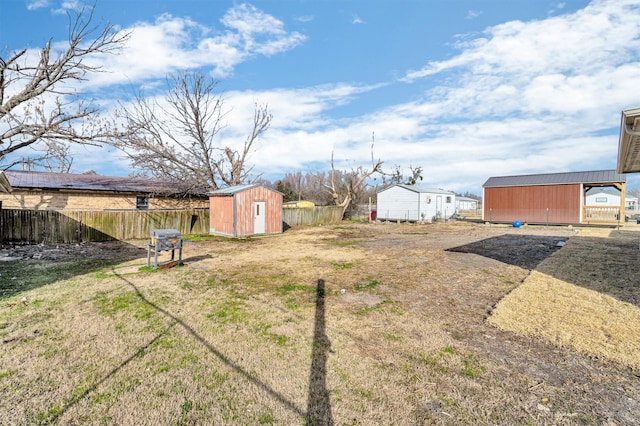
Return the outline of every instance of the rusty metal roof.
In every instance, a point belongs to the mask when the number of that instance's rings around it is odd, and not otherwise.
[[[79,191],[119,192],[143,194],[158,194],[169,195],[188,194],[206,197],[205,191],[191,188],[188,184],[172,182],[155,179],[105,176],[90,174],[78,174],[7,170],[2,173],[10,186],[7,190],[26,189],[34,190],[41,189]]]
[[[573,172],[561,173],[539,174],[494,177],[490,177],[482,187],[526,186],[543,185],[572,184],[590,184],[601,185],[622,182],[626,182],[626,175],[622,174],[618,174],[615,170],[602,170],[598,171]]]

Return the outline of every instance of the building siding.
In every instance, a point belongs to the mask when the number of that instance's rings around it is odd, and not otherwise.
[[[394,186],[377,193],[377,219],[382,220],[400,220],[415,221],[434,218],[438,216],[443,217],[449,217],[455,213],[455,195],[452,193],[439,193],[421,192],[406,188],[402,186]]]
[[[227,196],[223,197],[210,197],[210,233],[230,236],[234,236],[234,216],[233,209],[234,201],[233,196]]]
[[[255,235],[254,226],[253,202],[265,202],[265,234],[281,233],[283,228],[282,219],[282,194],[263,186],[255,186],[232,194],[223,196],[216,195],[210,196],[210,215],[211,233],[237,237]]]
[[[484,188],[483,202],[484,206],[484,220],[488,221],[509,222],[518,220],[524,223],[545,223],[568,224],[580,224],[582,189],[581,184],[568,184],[566,185],[547,185],[525,186],[497,187]]]
[[[616,207],[620,206],[620,195],[613,194],[603,189],[594,188],[587,192],[585,199],[585,205],[590,206],[609,206]]]
[[[85,193],[70,191],[46,190],[16,190],[10,193],[0,193],[0,198],[3,208],[14,209],[55,210],[82,210],[87,211],[98,210],[136,210],[136,194],[100,193]],[[148,209],[188,209],[207,208],[210,202],[205,198],[177,198],[154,196],[148,196]]]

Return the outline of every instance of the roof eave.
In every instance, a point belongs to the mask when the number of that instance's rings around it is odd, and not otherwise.
[[[636,173],[640,172],[640,108],[633,108],[635,109],[623,110],[621,116],[620,133],[618,150],[617,169],[617,173]]]

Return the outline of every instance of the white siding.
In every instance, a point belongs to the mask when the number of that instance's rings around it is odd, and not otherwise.
[[[611,206],[620,207],[620,196],[612,194],[608,192],[596,190],[590,190],[586,196],[585,205],[590,206]]]
[[[394,186],[378,193],[377,198],[377,218],[380,220],[401,220],[416,221],[425,219],[428,220],[437,217],[441,218],[450,217],[455,213],[455,194],[451,193],[439,193],[421,192],[400,186]]]
[[[419,211],[420,193],[416,192],[397,186],[393,186],[377,194],[377,218],[387,220],[420,220]]]

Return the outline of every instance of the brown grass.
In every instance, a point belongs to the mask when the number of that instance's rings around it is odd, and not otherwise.
[[[639,233],[622,233],[591,229],[570,240],[566,247],[548,259],[526,279],[524,283],[500,301],[488,321],[499,328],[528,336],[540,337],[557,345],[571,348],[593,357],[613,360],[640,371],[640,308],[639,304],[640,256],[638,245]]]
[[[531,234],[543,242],[550,230],[489,227],[461,223],[419,226],[345,224],[340,226],[293,229],[283,235],[242,241],[211,239],[185,244],[185,266],[157,272],[137,272],[147,258],[125,261],[102,270],[50,282],[0,300],[0,424],[352,424],[590,424],[612,419],[621,424],[633,418],[639,393],[638,380],[621,364],[605,363],[495,329],[484,322],[489,309],[506,294],[516,295],[529,270],[475,253],[448,250],[508,234],[518,238]],[[573,235],[572,231],[556,229],[553,238]],[[22,268],[37,267],[32,261],[24,261]],[[0,264],[0,276],[5,277],[7,265]],[[607,395],[605,403],[590,395]]]

